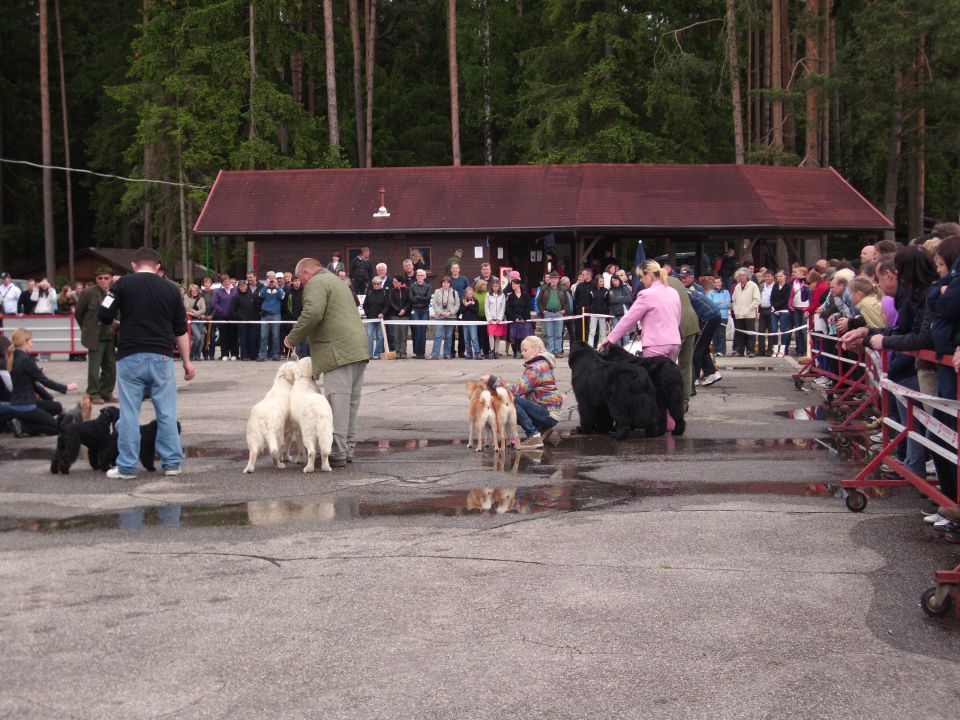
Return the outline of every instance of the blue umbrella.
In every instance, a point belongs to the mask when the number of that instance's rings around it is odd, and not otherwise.
[[[634,265],[633,288],[634,296],[638,292],[640,285],[640,275],[637,271],[637,268],[643,264],[646,259],[644,246],[642,240],[638,240]]]

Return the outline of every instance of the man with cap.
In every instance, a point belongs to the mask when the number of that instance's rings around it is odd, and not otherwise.
[[[703,293],[703,288],[695,280],[695,276],[693,271],[686,267],[684,267],[679,271],[678,275],[682,284],[688,290],[692,288],[698,292]]]
[[[13,315],[17,313],[18,302],[21,294],[19,287],[13,283],[9,272],[3,272],[0,276],[0,309],[0,313]]]
[[[565,314],[566,302],[566,293],[559,288],[560,275],[558,271],[552,270],[548,276],[546,284],[542,286],[537,295],[536,304],[541,316],[548,322],[543,323],[544,341],[547,351],[556,356],[562,356],[563,348],[562,338],[563,324],[562,319]]]
[[[98,311],[111,286],[113,270],[105,265],[97,268],[94,284],[84,290],[79,296],[75,310],[75,319],[81,330],[81,343],[88,351],[88,376],[85,394],[89,396],[94,404],[114,403],[118,400],[113,394],[116,383],[116,363],[115,338],[113,324],[103,325],[98,321]]]

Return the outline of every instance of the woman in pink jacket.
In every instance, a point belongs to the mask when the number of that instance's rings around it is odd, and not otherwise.
[[[636,323],[640,323],[642,330],[643,357],[666,357],[672,360],[676,359],[681,343],[679,328],[681,309],[680,298],[676,290],[669,286],[667,282],[668,271],[662,268],[656,261],[647,260],[639,269],[643,286],[629,310],[608,334],[606,339],[599,349],[603,349],[618,342]]]

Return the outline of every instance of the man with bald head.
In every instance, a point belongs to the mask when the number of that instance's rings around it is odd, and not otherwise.
[[[295,274],[303,286],[302,311],[297,322],[284,339],[284,344],[292,351],[301,340],[309,342],[314,378],[322,374],[324,393],[331,406],[333,414],[333,446],[329,460],[332,468],[341,468],[352,460],[356,443],[356,427],[364,374],[369,358],[367,337],[349,286],[328,270],[315,258],[303,258],[296,265]]]
[[[868,263],[875,263],[878,258],[878,251],[874,245],[866,245],[861,249],[860,257],[861,265]]]

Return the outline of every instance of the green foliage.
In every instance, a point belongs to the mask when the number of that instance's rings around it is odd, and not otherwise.
[[[312,0],[259,0],[255,2],[257,75],[251,98],[248,27],[250,3],[245,0],[151,0],[146,5],[117,0],[62,4],[73,165],[119,175],[177,181],[181,163],[188,184],[209,187],[221,169],[343,167],[357,164],[352,48],[346,2],[334,3],[340,147],[330,147],[327,127],[322,2]],[[459,96],[462,158],[467,165],[485,162],[485,95],[490,97],[493,162],[732,162],[733,148],[729,70],[724,49],[726,0],[458,0]],[[789,67],[794,82],[787,90],[752,89],[753,97],[782,101],[795,126],[802,155],[805,89],[816,86],[832,109],[831,162],[872,201],[882,201],[894,108],[901,104],[906,118],[899,202],[906,205],[906,163],[915,150],[917,109],[926,114],[927,215],[943,219],[956,218],[960,193],[960,124],[956,100],[960,87],[960,0],[845,0],[834,3],[838,64],[829,78]],[[374,165],[446,165],[452,159],[445,0],[378,0],[373,149]],[[176,187],[75,176],[73,182],[78,246],[132,244],[141,238],[144,208],[150,205],[153,239],[172,260],[178,253],[180,215]],[[40,157],[36,6],[34,0],[10,0],[0,5],[0,84],[3,156],[36,161]],[[0,238],[8,263],[18,264],[37,252],[43,235],[39,170],[4,164]],[[737,0],[742,78],[746,77],[749,30],[765,26],[768,2]],[[51,81],[54,163],[63,162],[55,43],[51,35]],[[304,76],[314,79],[315,114],[295,98],[291,58],[302,56]],[[802,61],[806,23],[803,3],[790,3],[788,23]],[[747,162],[796,164],[801,158],[753,144]],[[55,191],[58,250],[65,251],[64,175],[58,173]],[[895,88],[895,73],[917,67],[923,81]],[[207,192],[193,187],[187,192],[194,219]],[[489,68],[485,68],[484,19],[490,24]],[[921,36],[925,44],[922,64],[917,55]],[[314,33],[307,33],[307,13],[312,14]],[[230,246],[219,257],[243,250]]]

